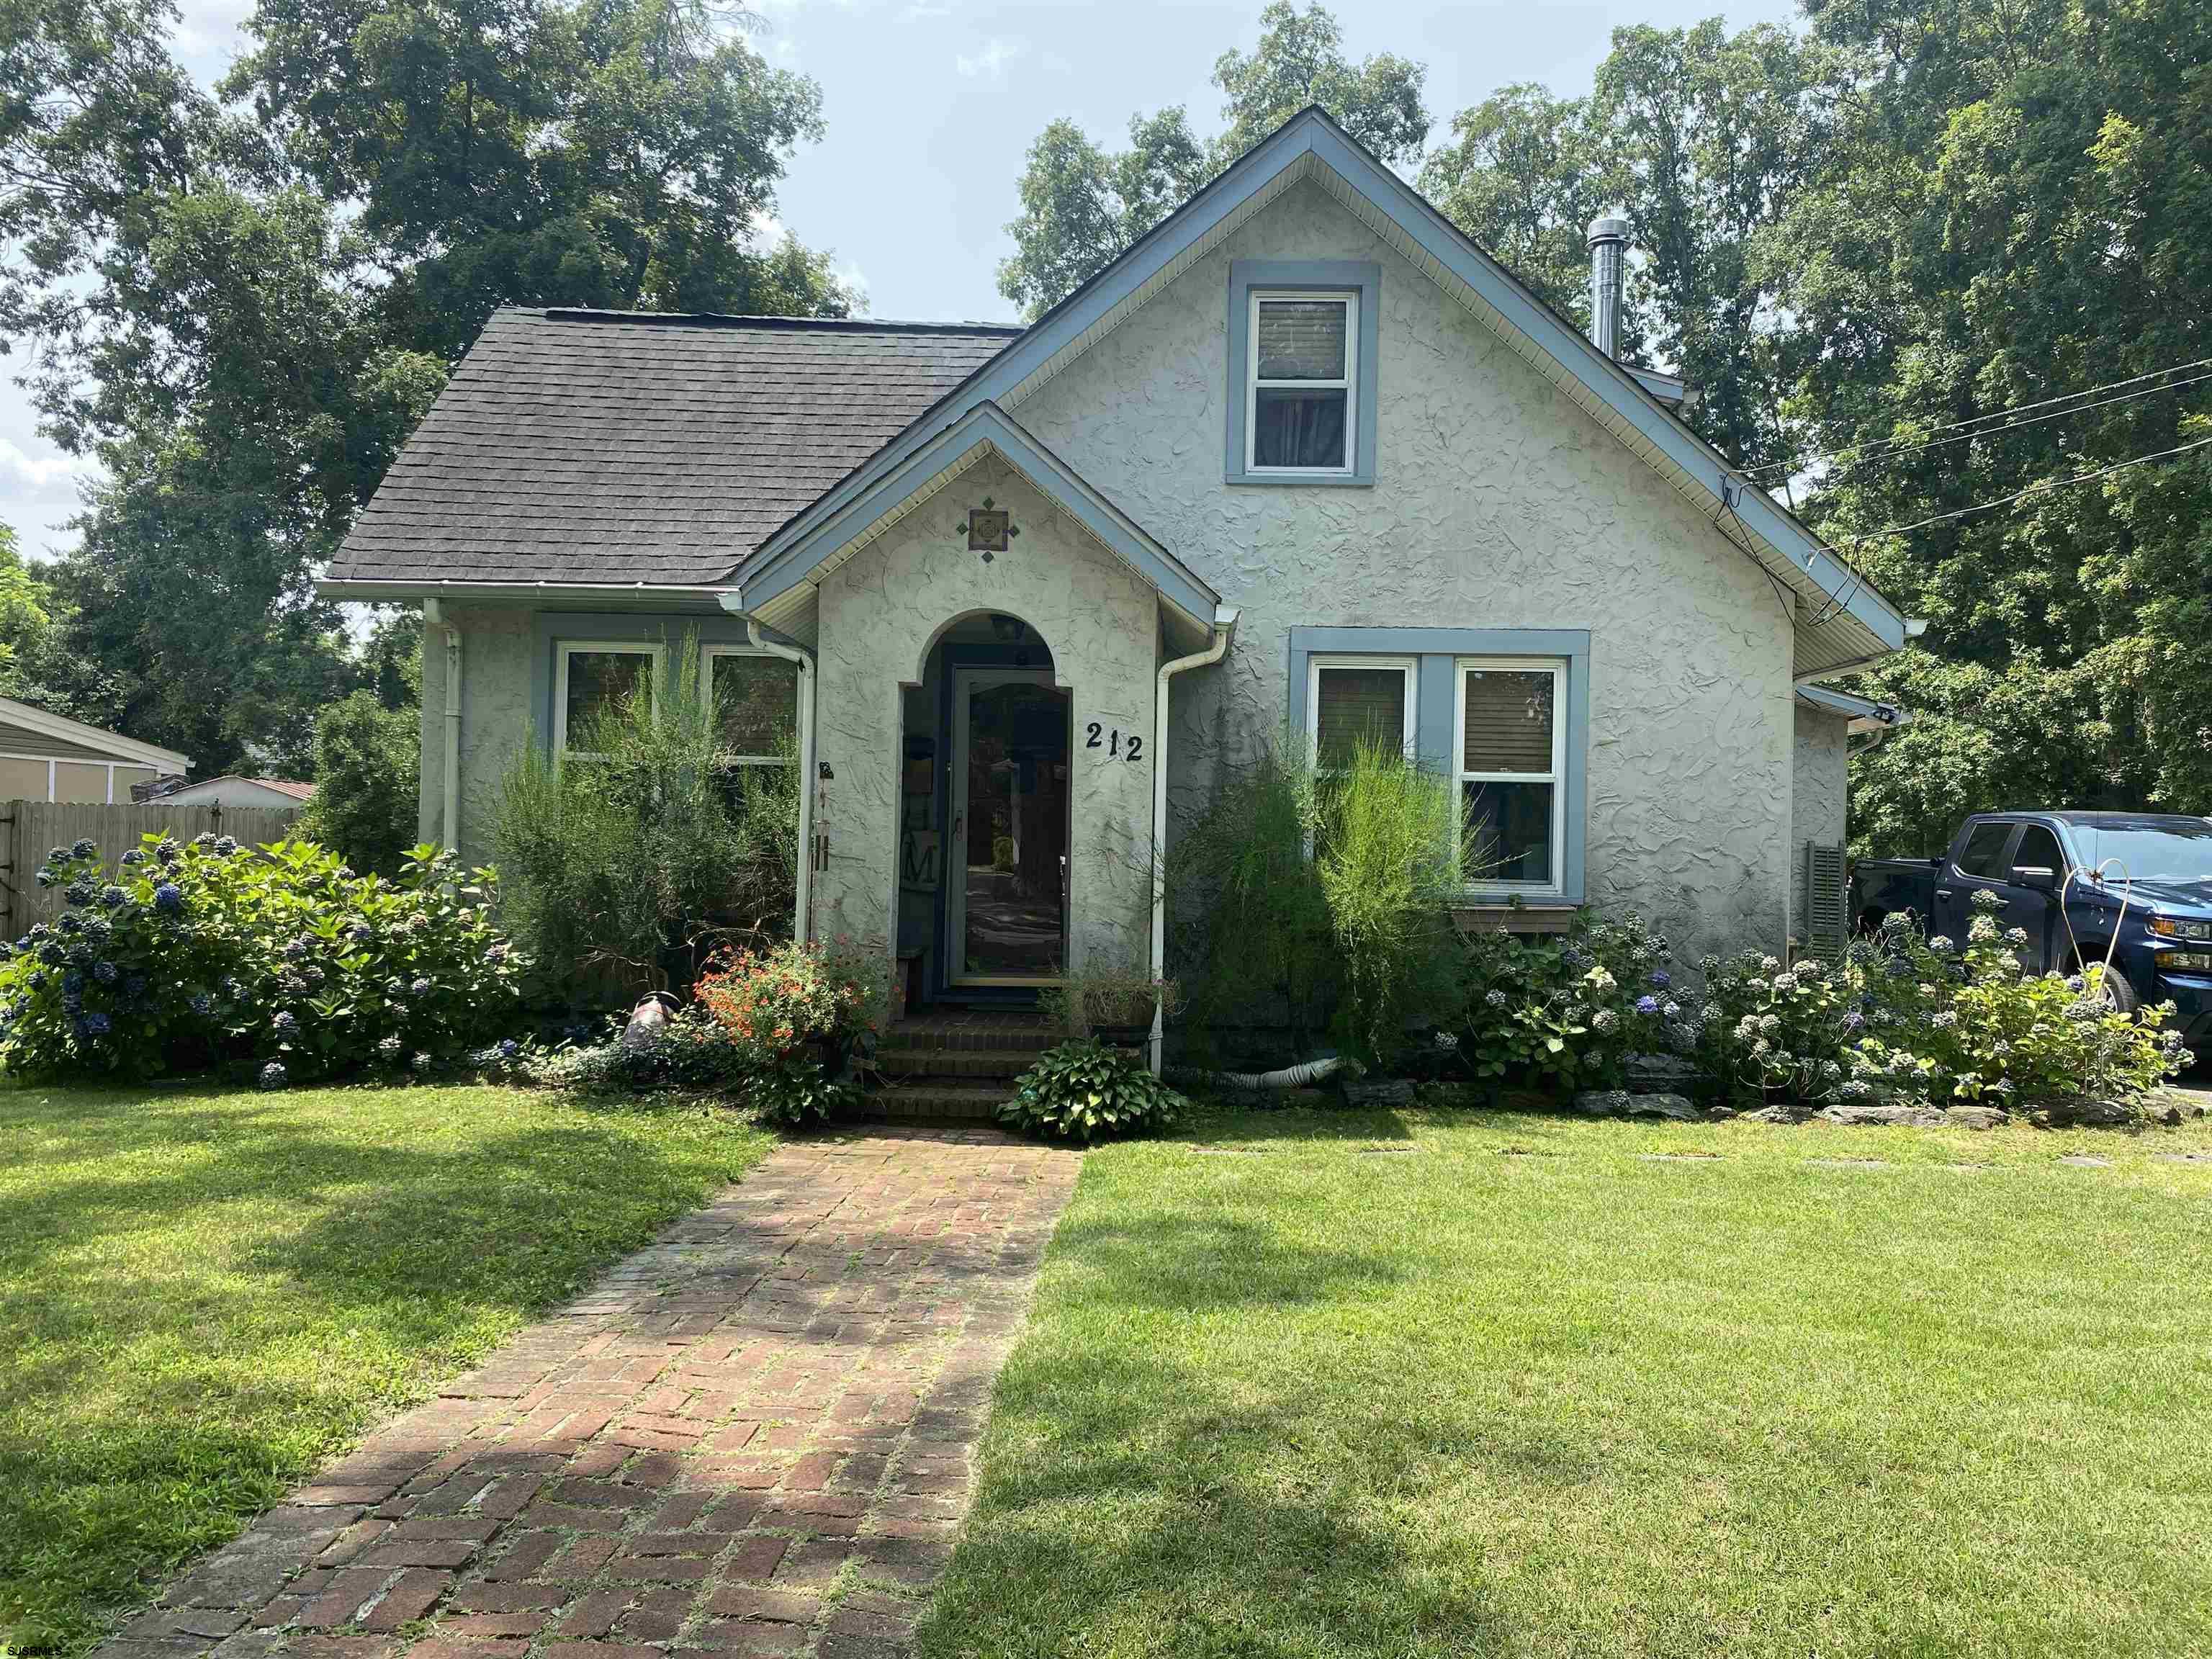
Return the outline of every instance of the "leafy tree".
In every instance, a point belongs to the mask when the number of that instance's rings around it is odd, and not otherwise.
[[[1609,205],[1598,171],[1597,141],[1588,99],[1557,99],[1538,85],[1518,83],[1505,87],[1453,119],[1452,142],[1431,154],[1421,171],[1420,187],[1440,210],[1553,306],[1584,328],[1589,325],[1587,225]]]
[[[1034,319],[1106,266],[1219,170],[1300,109],[1318,103],[1385,159],[1408,163],[1419,159],[1431,123],[1420,100],[1425,66],[1386,54],[1353,64],[1343,56],[1340,26],[1318,3],[1301,13],[1285,0],[1273,0],[1261,14],[1261,40],[1249,55],[1229,50],[1216,63],[1212,80],[1224,94],[1227,129],[1209,144],[1195,137],[1181,106],[1131,118],[1128,149],[1109,153],[1067,119],[1051,122],[1030,149],[1019,187],[1022,212],[1008,227],[1017,250],[999,266],[999,290]]]
[[[0,522],[0,696],[25,697],[52,635],[56,601],[42,578],[23,562],[14,527]]]
[[[356,690],[324,711],[315,723],[314,755],[316,792],[297,825],[298,835],[337,852],[356,869],[390,876],[397,873],[416,841],[419,792],[420,721],[413,709],[388,709],[372,690]]]

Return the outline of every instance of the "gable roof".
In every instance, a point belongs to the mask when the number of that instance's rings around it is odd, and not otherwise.
[[[1316,106],[1291,118],[1127,251],[918,416],[908,428],[771,535],[733,574],[740,591],[790,545],[969,410],[988,399],[1016,412],[1030,394],[1291,185],[1310,177],[1407,258],[1482,319],[1535,368],[1664,477],[1747,556],[1795,595],[1796,675],[1836,674],[1902,647],[1907,623],[1838,554],[1685,426],[1632,369],[1609,358]]]
[[[149,767],[161,773],[180,774],[189,770],[190,757],[44,710],[33,704],[0,696],[0,721],[57,741],[101,752],[116,762]]]
[[[850,499],[838,511],[817,519],[812,529],[788,543],[776,558],[765,563],[744,590],[744,605],[772,626],[783,625],[806,582],[816,580],[876,534],[965,471],[980,453],[994,453],[1060,507],[1107,550],[1145,579],[1163,599],[1202,630],[1212,625],[1221,597],[1157,540],[994,404],[987,401],[974,407]]]
[[[326,575],[332,592],[374,598],[375,583],[466,582],[716,585],[769,533],[902,428],[1021,331],[1006,326],[503,308],[494,314],[358,519]]]
[[[209,790],[225,783],[240,783],[283,795],[301,802],[310,800],[316,793],[316,784],[308,781],[256,777],[228,773],[210,779],[195,781],[170,793],[163,799],[173,800],[195,793]]]

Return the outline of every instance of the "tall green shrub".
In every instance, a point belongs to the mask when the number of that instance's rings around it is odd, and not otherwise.
[[[570,964],[580,989],[594,970],[611,970],[630,990],[655,990],[692,981],[707,955],[725,944],[787,937],[795,892],[799,780],[794,751],[781,767],[738,766],[726,752],[720,713],[701,696],[702,660],[696,637],[685,635],[669,652],[665,682],[617,702],[577,735],[591,758],[550,757],[535,743],[525,743],[503,779],[495,830],[512,927],[542,963]]]
[[[1409,1024],[1433,1020],[1455,1006],[1453,931],[1449,911],[1459,887],[1457,814],[1450,781],[1407,759],[1395,745],[1362,741],[1342,764],[1316,776],[1314,786],[1316,823],[1315,869],[1341,964],[1346,997],[1340,1016],[1340,1035],[1363,1060],[1386,1063],[1402,1048]]]
[[[420,762],[420,720],[416,709],[387,709],[371,690],[361,690],[331,706],[318,717],[315,733],[316,793],[296,826],[296,835],[336,851],[357,870],[396,875],[416,841]]]

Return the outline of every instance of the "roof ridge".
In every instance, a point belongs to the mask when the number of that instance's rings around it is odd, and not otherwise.
[[[503,311],[559,321],[641,324],[674,327],[733,328],[845,331],[865,332],[948,333],[1018,336],[1026,331],[1026,325],[991,322],[758,315],[744,313],[673,313],[614,310],[603,308],[506,307]]]

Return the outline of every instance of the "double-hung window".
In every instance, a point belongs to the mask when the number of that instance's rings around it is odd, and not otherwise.
[[[798,724],[798,667],[787,659],[749,647],[710,645],[702,648],[702,690],[710,701],[721,733],[726,763],[741,766],[769,766],[785,763]]]
[[[1306,708],[1310,762],[1318,770],[1334,770],[1346,766],[1363,746],[1398,750],[1412,758],[1415,743],[1416,664],[1411,658],[1318,655],[1309,658]]]
[[[1540,894],[1559,891],[1562,883],[1565,833],[1565,663],[1543,659],[1462,658],[1457,663],[1456,730],[1453,751],[1462,819],[1462,874],[1468,886]]]
[[[1249,299],[1244,467],[1248,472],[1351,473],[1355,470],[1358,414],[1360,293],[1254,290]]]
[[[557,648],[554,707],[556,756],[596,757],[594,735],[604,721],[617,715],[628,702],[640,696],[654,696],[664,661],[664,648],[657,643],[617,641],[561,641]]]

